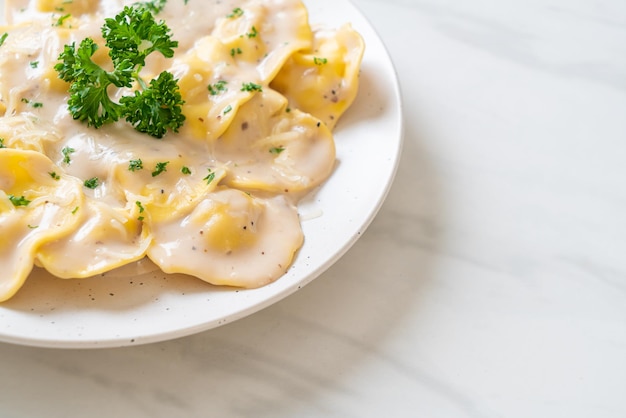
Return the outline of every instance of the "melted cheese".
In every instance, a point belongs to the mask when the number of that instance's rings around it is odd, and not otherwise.
[[[304,240],[297,211],[297,199],[328,179],[335,165],[335,150],[331,129],[356,96],[359,66],[363,50],[362,40],[348,25],[337,30],[310,29],[307,11],[300,0],[251,0],[169,1],[157,18],[166,21],[179,45],[172,60],[152,53],[140,75],[147,80],[166,70],[178,78],[186,122],[177,134],[169,132],[161,141],[140,133],[122,121],[96,130],[74,120],[67,110],[68,84],[58,78],[54,67],[64,46],[90,37],[101,46],[92,60],[105,67],[109,59],[100,30],[104,18],[117,14],[130,0],[8,0],[6,14],[9,25],[0,29],[8,34],[0,50],[0,249],[0,264],[5,268],[0,277],[0,301],[10,298],[27,278],[35,263],[59,278],[83,278],[111,271],[132,273],[148,259],[164,272],[189,274],[213,284],[254,288],[270,283],[284,274]],[[117,97],[128,92],[122,89],[109,92]]]

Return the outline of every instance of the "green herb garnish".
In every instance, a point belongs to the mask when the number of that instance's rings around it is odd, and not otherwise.
[[[249,38],[253,38],[257,36],[258,34],[258,32],[255,26],[252,26],[251,31],[246,34],[247,37]]]
[[[58,18],[58,20],[52,25],[58,27],[59,27],[63,25],[65,20],[66,20],[72,16],[70,14],[66,14]]]
[[[241,8],[238,7],[234,9],[233,10],[233,11],[225,17],[229,18],[234,18],[242,16],[244,12],[243,11]]]
[[[227,82],[223,80],[221,80],[207,87],[211,95],[218,95],[218,94],[226,91],[227,89],[226,84],[227,86]]]
[[[169,163],[170,162],[158,162],[155,167],[154,171],[151,173],[152,177],[155,177],[168,170],[166,168]]]
[[[22,102],[30,105],[34,108],[39,108],[43,107],[43,103],[39,102],[34,102],[26,98],[22,98],[21,101]]]
[[[130,160],[128,170],[133,172],[136,171],[143,169],[143,163],[141,159],[138,159],[134,160]]]
[[[28,206],[31,202],[32,201],[28,200],[23,196],[17,197],[13,195],[8,195],[8,197],[11,202],[15,207],[24,206]]]
[[[84,181],[84,186],[90,189],[94,189],[98,186],[99,182],[98,178],[96,177],[94,177],[90,179]]]
[[[64,157],[63,162],[66,164],[70,164],[71,160],[70,158],[70,154],[75,152],[75,149],[74,149],[70,147],[64,147],[61,151]]]
[[[62,80],[70,83],[68,109],[74,118],[96,128],[123,118],[141,132],[161,139],[168,129],[177,132],[186,119],[182,112],[183,101],[177,81],[170,72],[165,71],[147,84],[140,76],[141,69],[145,66],[145,59],[155,51],[167,58],[171,58],[179,42],[171,40],[170,30],[163,21],[156,22],[147,3],[138,3],[132,6],[127,6],[113,18],[107,18],[101,29],[113,66],[113,71],[107,71],[92,61],[92,57],[99,47],[92,38],[83,39],[78,47],[73,43],[65,46],[59,57],[60,62],[54,67]],[[111,87],[124,88],[132,88],[135,82],[139,86],[132,95],[122,97],[117,104],[109,95]],[[161,3],[151,2],[156,8]]]
[[[145,209],[140,201],[136,201],[135,203],[138,208],[139,208],[139,212],[140,214],[144,212],[145,210]],[[137,219],[140,221],[142,221],[144,220],[144,216],[139,216]]]
[[[262,86],[254,83],[252,82],[248,82],[250,83],[244,83],[242,86],[241,91],[252,92],[256,91],[261,92],[262,90]]]
[[[161,12],[165,6],[167,2],[167,0],[151,0],[153,1],[148,1],[137,3],[136,2],[135,6],[146,9],[147,10],[156,15],[157,14]],[[185,1],[186,5],[187,1]]]
[[[203,180],[207,181],[207,184],[211,184],[211,183],[215,178],[215,172],[213,172],[209,167],[208,169],[209,173]]]

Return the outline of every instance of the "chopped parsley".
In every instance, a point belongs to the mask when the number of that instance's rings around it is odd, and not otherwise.
[[[230,105],[228,105],[223,111],[224,116],[226,114],[227,114],[232,111],[232,106]]]
[[[269,152],[277,155],[285,151],[285,148],[282,146],[278,146],[280,147],[274,147],[270,148]]]
[[[61,151],[64,157],[63,161],[65,164],[69,164],[71,163],[70,154],[71,154],[75,152],[75,149],[74,149],[70,147],[64,147]]]
[[[243,53],[242,52],[241,48],[232,48],[230,52],[230,54],[233,58],[235,55],[239,55]]]
[[[39,102],[34,102],[26,98],[22,98],[21,101],[22,102],[30,105],[34,108],[39,108],[43,107],[43,103]]]
[[[32,201],[28,200],[23,196],[17,197],[13,195],[8,195],[8,197],[12,204],[16,207],[25,206],[23,207],[28,206],[31,202]]]
[[[143,169],[143,163],[141,159],[138,159],[134,160],[130,160],[129,163],[128,170],[134,172]]]
[[[0,46],[2,46],[7,38],[8,37],[8,33],[6,32],[4,33],[0,36]]]
[[[4,138],[0,138],[0,149],[2,148],[6,148],[5,144],[4,143],[5,139]]]
[[[40,61],[33,61],[29,63],[30,67],[34,69],[37,68],[38,68],[39,62]]]
[[[258,32],[255,26],[252,26],[251,31],[246,34],[247,37],[250,38],[255,38],[258,34]]]
[[[155,177],[168,170],[166,168],[169,163],[169,161],[167,162],[158,162],[155,167],[154,171],[151,173],[152,177]]]
[[[313,60],[315,65],[324,65],[328,63],[328,62],[327,58],[323,58],[316,57],[315,56]]]
[[[71,17],[71,14],[67,14],[58,18],[58,20],[52,25],[58,27],[63,26],[63,25],[65,21],[66,20]]]
[[[96,177],[94,177],[90,179],[84,181],[84,186],[90,189],[94,189],[98,187],[99,181],[100,180]]]
[[[145,209],[140,201],[136,201],[135,203],[139,210],[139,214],[142,214],[145,210]],[[137,219],[140,221],[142,221],[144,220],[144,216],[139,216]]]
[[[214,96],[224,92],[227,91],[227,81],[221,80],[207,87],[210,94]]]
[[[234,9],[233,10],[230,14],[229,14],[225,17],[229,18],[232,18],[241,17],[243,14],[244,13],[242,9],[238,7]]]
[[[261,92],[262,92],[262,86],[254,83],[252,82],[248,82],[250,83],[244,83],[242,86],[241,91],[252,92],[256,91]]]
[[[215,172],[212,171],[211,168],[208,168],[209,173],[203,180],[207,181],[207,184],[211,184],[215,178]]]
[[[52,179],[56,180],[60,180],[60,176],[55,172],[50,172],[48,173]]]
[[[185,174],[186,175],[191,175],[191,171],[188,166],[183,166],[181,169],[181,173]]]
[[[79,209],[79,206],[77,206],[72,210],[71,214],[72,213],[73,215],[77,213]]]

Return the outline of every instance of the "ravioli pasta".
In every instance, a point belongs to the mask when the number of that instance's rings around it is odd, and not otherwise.
[[[166,273],[185,273],[216,285],[254,288],[273,282],[286,272],[304,239],[297,211],[297,200],[321,184],[330,176],[336,160],[332,128],[356,97],[359,69],[364,47],[362,39],[349,25],[336,29],[311,27],[305,6],[299,0],[169,0],[155,18],[166,23],[179,43],[173,58],[150,56],[140,76],[148,80],[167,69],[179,83],[186,121],[177,133],[169,132],[160,140],[140,133],[121,121],[95,129],[74,119],[67,108],[68,86],[54,70],[64,46],[92,37],[100,47],[92,60],[105,63],[106,50],[100,29],[104,20],[134,2],[105,0],[7,0],[6,5],[7,26],[0,28],[0,251],[0,302],[9,299],[17,292],[36,265],[61,278],[87,278],[148,258]],[[122,95],[124,88],[112,93]]]

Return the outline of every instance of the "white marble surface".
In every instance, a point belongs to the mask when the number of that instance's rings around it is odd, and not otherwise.
[[[0,344],[0,417],[194,417],[198,416],[301,417],[626,417],[626,2],[619,0],[420,0],[354,0],[387,43],[401,79],[407,123],[404,154],[394,186],[384,207],[365,235],[341,261],[303,290],[258,314],[217,329],[175,341],[118,349],[94,350],[51,350]]]

